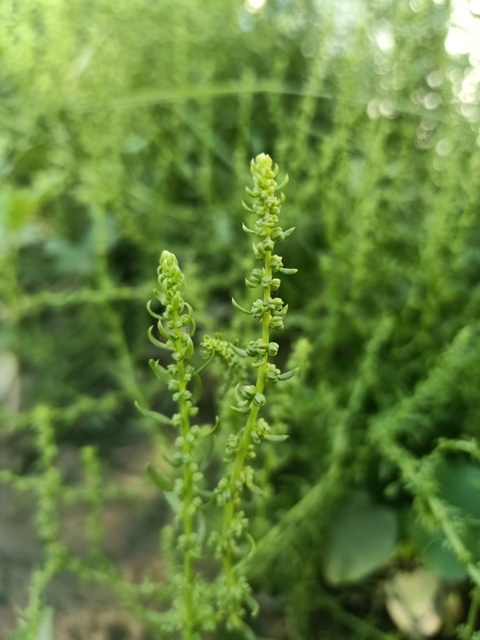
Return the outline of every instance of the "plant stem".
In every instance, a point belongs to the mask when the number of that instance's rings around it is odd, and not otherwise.
[[[465,637],[469,638],[473,635],[475,628],[478,612],[480,601],[480,590],[477,585],[473,590],[470,606],[466,623],[466,632]]]
[[[194,580],[193,555],[191,545],[191,537],[193,533],[192,503],[193,495],[193,476],[191,462],[191,455],[192,445],[189,438],[190,430],[190,414],[189,407],[185,399],[184,393],[187,389],[184,362],[180,360],[177,366],[179,385],[179,395],[178,406],[181,417],[181,432],[183,439],[183,453],[187,461],[183,466],[183,512],[182,517],[185,545],[183,553],[185,588],[184,593],[184,603],[183,636],[184,640],[192,640],[193,636],[194,616],[193,593]],[[177,346],[181,349],[181,339],[177,337]]]
[[[248,453],[252,432],[256,425],[257,417],[260,407],[252,403],[250,406],[248,417],[232,467],[229,480],[230,498],[225,505],[224,532],[225,538],[231,535],[230,530],[235,511],[235,505],[240,490],[239,486],[241,473],[245,463]],[[265,356],[265,360],[258,368],[256,384],[255,383],[256,392],[262,394],[265,387],[268,362],[268,356]],[[232,554],[231,549],[229,546],[223,556],[223,565],[229,586],[234,584],[234,579],[232,565]],[[262,322],[262,339],[268,345],[270,336],[270,312],[268,311],[263,315]],[[270,277],[272,272],[270,264],[271,250],[265,253],[264,263],[265,275]],[[271,289],[268,285],[264,290],[263,298],[266,302],[271,294]]]

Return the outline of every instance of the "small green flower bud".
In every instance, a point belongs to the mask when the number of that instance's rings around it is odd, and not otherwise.
[[[278,343],[271,341],[268,345],[267,351],[268,355],[272,356],[276,356],[278,352],[279,347]]]
[[[281,280],[278,278],[272,278],[270,285],[271,290],[274,291],[278,290],[281,284]]]
[[[283,230],[281,227],[274,227],[271,232],[271,236],[270,236],[274,242],[279,242],[283,240],[285,238]]]
[[[261,418],[257,420],[256,428],[256,432],[261,438],[265,438],[269,433],[270,431],[270,427],[266,421],[265,419]]]
[[[253,398],[252,401],[255,406],[260,407],[264,406],[266,404],[266,400],[265,396],[261,393],[256,393]]]
[[[257,260],[261,260],[264,259],[266,251],[265,250],[262,242],[257,243],[259,244],[253,244],[253,251],[254,255]]]
[[[277,271],[281,268],[283,267],[283,260],[281,256],[275,254],[271,256],[270,261],[270,267],[273,273]]]
[[[266,377],[267,381],[274,383],[278,382],[281,371],[276,367],[272,364],[271,363],[267,364],[267,370]]]
[[[168,381],[167,388],[171,391],[177,391],[179,388],[179,383],[178,379],[172,379]]]
[[[276,298],[269,298],[268,301],[268,307],[270,311],[274,313],[279,312],[282,310],[284,304],[282,299],[278,297],[274,297]]]
[[[270,252],[273,250],[274,246],[274,241],[269,237],[268,237],[263,240],[261,244],[264,251],[266,252]]]
[[[176,402],[185,402],[189,401],[192,397],[192,393],[186,389],[182,391],[179,391],[173,394],[173,400]]]
[[[254,396],[256,392],[256,387],[253,385],[244,385],[240,391],[240,395],[247,400],[251,400]]]
[[[179,413],[175,413],[172,417],[172,425],[177,428],[181,426],[182,420],[181,414]]]
[[[259,340],[249,342],[249,343],[246,349],[246,354],[251,357],[262,356],[266,353],[267,349],[267,345],[263,339],[257,339]]]
[[[240,475],[240,479],[243,485],[244,484],[250,488],[252,487],[254,479],[254,472],[252,468],[253,467],[247,466],[242,471]],[[242,531],[243,529],[244,528],[239,529]]]
[[[261,286],[264,288],[270,287],[273,291],[277,290],[280,286],[281,282],[279,278],[273,278],[269,275],[270,276],[264,276],[261,280]]]
[[[274,330],[282,330],[284,329],[284,325],[283,320],[280,316],[275,316],[270,318],[270,327]]]
[[[258,320],[261,320],[263,316],[266,311],[264,302],[262,299],[258,299],[253,302],[251,309],[251,313],[254,318]]]
[[[233,434],[230,434],[227,441],[226,448],[226,449],[229,453],[234,452],[238,449],[240,441],[239,437]]]

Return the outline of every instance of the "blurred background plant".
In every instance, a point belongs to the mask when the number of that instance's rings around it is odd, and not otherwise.
[[[25,0],[0,3],[0,364],[2,480],[15,507],[33,498],[38,510],[37,532],[46,552],[25,601],[24,638],[43,638],[54,632],[56,614],[48,583],[67,570],[87,580],[111,583],[138,621],[155,628],[139,600],[160,597],[155,580],[131,588],[106,566],[100,525],[109,501],[134,499],[144,485],[119,486],[114,474],[119,452],[159,437],[133,407],[134,399],[164,412],[170,400],[151,379],[145,362],[152,353],[145,334],[149,319],[143,307],[154,285],[153,269],[163,248],[175,251],[184,266],[200,333],[250,337],[249,328],[228,302],[241,291],[249,255],[238,249],[243,243],[241,200],[251,157],[264,150],[291,176],[285,226],[296,226],[295,240],[285,247],[285,263],[300,268],[296,281],[286,281],[282,295],[292,308],[280,348],[302,372],[273,410],[279,434],[287,424],[290,440],[261,460],[264,494],[252,524],[258,549],[246,569],[264,605],[256,626],[258,638],[385,637],[397,628],[410,635],[475,636],[479,581],[478,507],[479,335],[480,280],[478,51],[471,48],[462,20],[478,30],[479,2],[449,4],[446,0],[377,1],[259,0],[191,2]],[[85,551],[69,547],[60,522],[69,504],[88,506]],[[203,412],[214,416],[223,389],[207,376]],[[408,600],[413,578],[429,596],[421,609]],[[74,474],[61,455],[84,448],[82,462]]]

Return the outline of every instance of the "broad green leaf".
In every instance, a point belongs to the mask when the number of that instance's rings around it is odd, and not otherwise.
[[[480,518],[480,466],[471,463],[457,460],[458,461],[442,461],[439,465],[436,476],[438,483],[438,495],[444,503],[452,508],[452,517],[463,525],[458,532],[464,544],[473,555],[475,561],[480,560],[480,547],[478,543],[480,528],[480,523],[473,521]],[[434,531],[427,531],[417,518],[413,525],[411,535],[420,547],[422,559],[427,567],[438,575],[449,580],[463,580],[467,575],[466,570],[449,546],[446,536],[440,527]]]
[[[432,540],[432,542],[424,547],[422,557],[425,566],[436,573],[440,577],[451,582],[456,581],[461,581],[467,578],[468,574],[465,568],[457,558],[453,552],[448,548],[446,537],[439,531],[438,537]]]
[[[386,564],[394,551],[397,535],[397,523],[394,511],[386,506],[372,504],[365,493],[356,493],[347,497],[332,513],[325,541],[324,575],[331,584],[338,585],[352,582],[362,579],[372,572]]]
[[[441,498],[453,506],[461,510],[464,515],[480,519],[480,466],[468,462],[460,461],[454,461],[450,462],[444,462],[439,466],[437,477],[439,484],[439,493]]]

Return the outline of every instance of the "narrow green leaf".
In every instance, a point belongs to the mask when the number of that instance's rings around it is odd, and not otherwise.
[[[278,376],[278,380],[282,380],[282,381],[290,379],[295,376],[298,371],[298,367],[294,369],[283,373]]]
[[[249,490],[255,495],[263,498],[267,498],[266,497],[264,490],[257,485],[253,484],[249,485]]]
[[[155,411],[149,410],[145,408],[136,401],[135,400],[135,405],[142,415],[153,420],[159,424],[170,425],[172,424],[172,420],[168,417]]]
[[[201,548],[202,547],[207,535],[207,531],[206,520],[204,515],[202,511],[198,510],[196,515],[197,519],[197,525],[196,529],[198,537],[198,541]]]
[[[214,452],[215,448],[214,446],[215,442],[214,438],[206,438],[206,445],[204,449],[206,450],[202,451],[200,466],[200,470],[203,472],[207,469],[213,457]],[[199,436],[202,437],[202,434]]]
[[[255,231],[250,229],[242,222],[242,228],[246,233],[256,235],[256,233]],[[243,202],[242,203],[243,206],[247,211],[252,212],[254,211]]]
[[[238,355],[242,357],[247,357],[247,352],[243,349],[237,347],[233,344],[231,342],[231,346],[234,352]]]
[[[163,382],[165,382],[169,379],[169,375],[166,369],[155,360],[151,359],[149,361],[149,365],[157,378]]]
[[[194,373],[193,376],[193,383],[194,385],[192,397],[192,404],[195,406],[201,396],[202,386],[202,382],[201,378],[198,374]]]
[[[153,326],[151,326],[148,330],[148,335],[151,342],[156,346],[160,348],[165,350],[169,350],[166,344],[158,340],[153,334]]]
[[[161,320],[161,315],[158,314],[151,309],[152,300],[149,300],[146,306],[147,308],[148,313],[154,318],[158,320]]]
[[[207,437],[214,434],[219,428],[220,424],[220,419],[217,415],[214,425],[205,425],[202,427],[200,427],[199,436],[201,438]]]
[[[209,356],[205,363],[201,365],[198,369],[196,369],[193,375],[195,376],[196,375],[200,374],[203,370],[207,368],[210,363],[211,363],[213,359],[215,354],[213,353],[209,355]]]
[[[190,336],[194,336],[196,329],[196,324],[193,315],[193,310],[190,304],[186,302],[185,303],[186,308],[187,306],[188,312],[189,324],[190,332]]]
[[[248,595],[246,599],[246,602],[250,609],[251,615],[254,618],[258,616],[260,610],[260,606],[257,602],[252,596]]]
[[[152,467],[150,463],[147,463],[146,471],[148,475],[154,484],[163,491],[170,492],[173,490],[174,486],[173,482],[168,478],[164,476],[157,471]]]
[[[163,451],[161,453],[162,459],[172,466],[176,468],[182,466],[182,459],[176,460],[173,459]]]
[[[244,414],[248,413],[250,409],[248,408],[250,407],[243,408],[237,407],[233,405],[229,404],[229,407],[233,410],[239,413]]]
[[[284,434],[269,434],[265,436],[266,441],[267,440],[276,443],[278,443],[286,441],[289,437],[288,435]]]
[[[164,296],[157,288],[153,289],[153,293],[156,299],[160,301],[163,305],[164,297]],[[160,275],[160,269],[159,267],[158,272]]]
[[[252,315],[252,313],[251,311],[246,309],[237,303],[233,297],[232,298],[232,303],[235,308],[244,313],[248,315]]]
[[[193,342],[191,338],[188,334],[182,334],[187,337],[186,338],[185,345],[182,354],[183,359],[187,360],[191,358],[193,355],[194,351],[194,347]]]
[[[244,559],[245,562],[249,560],[254,554],[255,553],[256,545],[255,541],[251,534],[247,531],[245,531],[244,535],[250,546],[249,550]]]
[[[162,336],[163,337],[167,340],[170,339],[170,336],[166,329],[164,327],[161,321],[162,320],[158,320],[157,325],[157,329]]]

